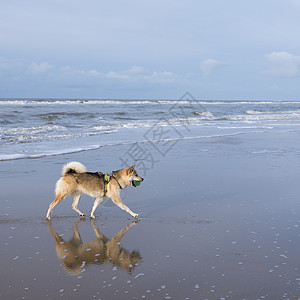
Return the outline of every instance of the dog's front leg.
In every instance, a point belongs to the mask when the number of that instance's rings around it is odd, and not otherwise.
[[[95,218],[94,213],[96,209],[101,203],[104,199],[104,197],[98,197],[100,198],[96,198],[91,212],[90,218],[94,219]]]
[[[102,241],[107,240],[107,239],[103,234],[98,228],[95,223],[93,219],[91,222],[92,227],[96,237],[97,237],[98,241],[99,239],[102,240]]]
[[[138,221],[133,221],[132,223],[128,225],[123,229],[112,237],[111,242],[112,244],[116,245],[120,243],[122,238],[128,231],[131,227],[139,223],[136,222]]]
[[[120,195],[114,194],[111,198],[113,202],[123,210],[127,212],[133,216],[135,218],[139,217],[137,216],[139,215],[135,213],[130,210],[122,201],[119,196]]]
[[[74,223],[72,227],[73,236],[69,242],[71,244],[74,246],[79,247],[81,245],[83,245],[83,242],[79,232],[78,227],[83,221],[83,219],[80,219],[80,220]]]

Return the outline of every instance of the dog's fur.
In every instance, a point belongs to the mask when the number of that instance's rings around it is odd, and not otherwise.
[[[144,179],[139,176],[134,166],[116,171],[113,172],[113,175],[107,185],[107,190],[105,194],[105,187],[104,174],[100,172],[92,173],[87,171],[85,166],[78,162],[71,162],[63,166],[62,173],[62,177],[57,182],[55,192],[56,198],[50,205],[46,217],[49,221],[52,209],[67,196],[70,194],[73,196],[73,201],[72,208],[81,216],[85,215],[77,208],[82,192],[96,198],[90,215],[91,218],[95,218],[94,213],[96,209],[106,196],[107,197],[111,198],[114,203],[137,219],[138,215],[131,211],[122,201],[120,197],[120,189],[131,185],[135,187],[134,181],[143,181]]]

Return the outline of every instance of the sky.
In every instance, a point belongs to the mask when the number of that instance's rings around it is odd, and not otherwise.
[[[300,0],[294,0],[147,0],[109,1],[97,0],[0,0],[0,98],[73,98],[96,99],[178,99],[186,92],[191,93],[194,98],[204,100],[300,100]]]

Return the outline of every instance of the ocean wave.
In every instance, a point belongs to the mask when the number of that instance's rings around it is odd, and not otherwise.
[[[211,117],[213,117],[213,114],[209,111],[197,112],[199,111],[195,111],[192,113],[196,116]]]
[[[265,111],[251,110],[246,110],[246,114],[251,114],[249,115],[256,114],[269,113]]]
[[[250,101],[244,100],[246,101],[232,100],[226,100],[222,101],[216,100],[217,101],[211,100],[199,100],[196,102],[200,104],[215,105],[238,105],[236,104],[243,105],[273,105],[284,104],[282,105],[291,104],[300,104],[300,101],[290,101],[272,100],[267,101],[255,100]]]
[[[23,105],[27,104],[27,101],[25,100],[1,100],[0,98],[0,105]]]
[[[173,99],[167,100],[149,100],[119,99],[0,99],[0,105],[21,105],[19,106],[27,105],[96,105],[105,104],[118,105],[122,104],[127,105],[148,105],[146,104],[152,105],[157,104],[166,105],[185,104],[192,105],[190,104],[199,105],[252,105],[259,105],[296,104],[300,104],[300,101],[289,101],[271,100],[267,101],[253,100],[248,101],[240,100],[198,100],[194,99],[188,100]]]
[[[46,113],[38,113],[31,116],[36,117],[38,117],[42,119],[57,119],[66,117],[83,118],[95,118],[97,115],[95,113],[91,112],[48,112]]]
[[[14,105],[18,106],[29,105],[91,105],[110,104],[114,105],[115,103],[116,105],[123,104],[153,104],[158,103],[158,101],[146,100],[70,100],[64,99],[46,100],[48,99],[42,100],[36,100],[32,99],[28,100],[21,100],[8,99],[6,100],[0,99],[0,105]]]
[[[280,113],[272,113],[266,114],[268,113],[256,114],[242,115],[230,116],[226,116],[227,119],[231,121],[259,121],[278,120],[276,121],[291,119],[295,119],[300,118],[300,112],[297,112],[293,111],[292,113],[288,113],[284,112]]]
[[[148,105],[160,104],[164,105],[165,104],[169,105],[180,104],[199,104],[201,101],[193,100],[70,100],[64,99],[46,100],[48,99],[42,100],[36,100],[32,99],[28,100],[16,100],[12,99],[4,100],[0,99],[0,105],[57,105],[98,105],[103,104],[118,105],[122,104],[127,105],[145,105],[150,104]]]
[[[95,150],[101,147],[100,145],[92,145],[90,146],[74,148],[69,148],[57,150],[52,150],[41,152],[37,154],[18,154],[20,153],[12,154],[0,154],[0,161],[15,160],[19,159],[34,158],[50,157],[53,156],[68,154],[86,151],[93,150]]]
[[[41,126],[23,127],[19,127],[21,126],[10,128],[1,128],[1,133],[7,136],[26,135],[33,135],[37,134],[53,132],[62,131],[66,131],[66,127],[58,125],[44,125],[46,126]]]
[[[235,125],[237,126],[217,126],[218,129],[226,130],[229,129],[272,129],[275,127],[273,126],[268,126],[260,125],[262,126],[257,125],[249,126]]]

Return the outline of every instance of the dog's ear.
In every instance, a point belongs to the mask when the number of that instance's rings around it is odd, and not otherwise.
[[[131,165],[131,167],[127,169],[127,174],[133,173],[135,166],[134,164],[132,167]]]

